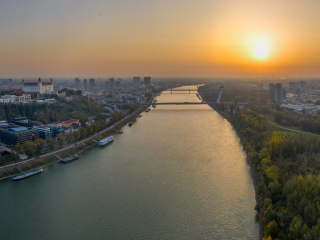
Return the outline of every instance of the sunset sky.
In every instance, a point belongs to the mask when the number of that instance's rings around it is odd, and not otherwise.
[[[264,0],[260,1],[248,0],[98,0],[27,0],[0,0],[0,77],[94,77],[148,75],[156,77],[258,77],[272,75],[279,77],[320,77],[320,0]]]

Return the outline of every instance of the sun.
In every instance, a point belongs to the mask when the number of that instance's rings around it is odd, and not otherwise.
[[[259,58],[260,59],[264,59],[268,56],[268,52],[269,52],[268,46],[266,42],[257,42],[253,44],[253,50],[255,57]]]

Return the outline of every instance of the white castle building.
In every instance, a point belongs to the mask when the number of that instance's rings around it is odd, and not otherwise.
[[[40,78],[39,77],[38,82],[25,82],[23,79],[23,85],[22,90],[23,92],[32,93],[37,93],[41,94],[48,93],[53,93],[53,82],[52,78],[50,82],[42,82]]]

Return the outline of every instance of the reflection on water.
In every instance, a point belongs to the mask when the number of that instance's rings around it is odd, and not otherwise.
[[[255,201],[253,185],[248,166],[238,138],[230,124],[208,106],[204,105],[167,105],[159,106],[137,119],[137,123],[132,127],[124,126],[122,135],[115,135],[115,141],[104,148],[93,148],[81,155],[80,159],[67,165],[57,164],[44,169],[42,174],[17,182],[7,180],[0,182],[1,194],[0,217],[0,239],[7,239],[258,239],[258,225],[254,220],[254,211]],[[159,102],[187,101],[199,101],[194,93],[178,93],[163,94],[157,98]]]

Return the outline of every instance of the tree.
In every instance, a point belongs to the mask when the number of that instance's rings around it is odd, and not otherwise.
[[[80,132],[79,131],[75,131],[74,133],[73,131],[73,136],[75,140],[76,141],[80,139]]]
[[[92,126],[90,125],[88,126],[86,126],[87,135],[90,136],[93,132]]]
[[[61,133],[57,135],[58,140],[58,144],[60,147],[61,149],[62,147],[65,143],[65,136]]]
[[[93,132],[98,132],[99,130],[99,125],[98,127],[97,123],[93,123],[92,126]]]
[[[23,145],[23,149],[28,157],[33,157],[36,149],[36,147],[34,143],[30,141],[26,141]]]
[[[308,227],[304,224],[302,219],[299,215],[298,218],[296,215],[292,221],[289,228],[289,239],[294,239],[292,240],[298,239],[302,239],[302,238],[307,231],[308,231]]]
[[[87,136],[87,132],[85,127],[84,127],[80,128],[79,132],[80,130],[80,135],[81,139],[85,138]]]
[[[285,114],[279,111],[274,111],[274,121],[278,123],[282,123],[285,119]]]
[[[0,165],[2,165],[10,163],[10,159],[6,157],[0,157]]]
[[[17,144],[18,145],[14,145],[12,148],[11,155],[11,157],[13,161],[17,161],[21,159],[20,158],[19,154],[22,153],[22,149],[23,150],[21,145]]]
[[[272,166],[267,169],[266,168],[266,173],[267,177],[275,181],[276,179],[277,181],[278,175],[278,168],[276,166],[272,165]]]
[[[55,149],[56,139],[51,137],[50,136],[48,146],[51,152],[52,151]]]
[[[68,133],[66,137],[67,143],[70,144],[72,143],[74,139],[74,135],[72,133]]]
[[[40,138],[35,141],[34,142],[36,147],[35,151],[36,155],[40,155],[42,152],[46,143],[47,142],[43,139]]]

